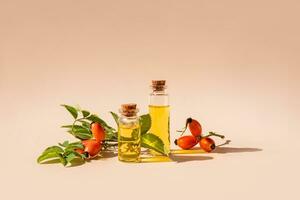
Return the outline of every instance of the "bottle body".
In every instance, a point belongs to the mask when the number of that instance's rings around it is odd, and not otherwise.
[[[170,114],[169,97],[167,93],[166,93],[164,89],[163,91],[154,91],[150,94],[149,107],[149,113],[151,117],[151,127],[149,132],[153,133],[157,136],[163,141],[164,145],[165,152],[168,154],[170,151]],[[157,155],[159,154],[151,150],[151,154]]]
[[[120,161],[129,162],[140,162],[141,142],[141,137],[140,130],[139,117],[137,116],[130,116],[130,117],[123,115],[119,118],[118,143],[118,158]]]

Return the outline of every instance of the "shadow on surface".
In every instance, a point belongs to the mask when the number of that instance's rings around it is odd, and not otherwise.
[[[70,166],[67,167],[74,167],[82,165],[86,162],[90,163],[91,162],[103,159],[116,157],[118,155],[117,152],[109,151],[104,151],[100,154],[102,155],[98,155],[95,157],[91,158],[84,161],[85,160],[77,159],[79,160],[75,159],[76,160],[72,161]]]
[[[93,158],[92,160],[98,160],[102,159],[111,158],[118,156],[118,153],[114,151],[103,151],[100,156],[99,154],[98,156]]]
[[[187,150],[179,149],[175,149],[171,150],[170,157],[157,155],[155,156],[150,155],[148,151],[142,151],[141,156],[141,163],[167,162],[183,163],[193,161],[200,161],[211,160],[214,158],[206,155],[211,154],[211,155],[216,154],[239,153],[257,152],[263,150],[259,148],[241,147],[223,147],[231,142],[228,140],[222,144],[218,145],[214,151],[210,153],[203,151],[200,147],[196,147],[192,149]],[[86,162],[90,162],[102,159],[117,157],[119,153],[116,151],[104,151],[99,155],[89,160],[74,159],[68,167],[74,167],[82,165]],[[60,159],[53,159],[40,164],[55,164],[60,163]]]
[[[143,163],[147,163],[162,162],[172,162],[174,161],[170,158],[166,156],[141,156],[141,158],[140,162]]]
[[[179,155],[180,154],[213,154],[220,153],[218,154],[233,153],[240,153],[253,152],[262,151],[262,149],[258,148],[251,148],[247,147],[243,148],[239,147],[218,147],[213,151],[210,153],[208,153],[203,150],[199,147],[195,147],[195,148],[187,150],[178,149],[174,150],[171,151],[173,155],[175,154]]]
[[[175,162],[180,163],[194,161],[200,161],[209,160],[213,159],[213,157],[207,156],[191,156],[175,155],[171,155],[170,158]]]
[[[230,140],[226,140],[223,144],[218,145],[215,150],[210,153],[211,154],[219,153],[220,154],[232,153],[236,153],[253,152],[261,151],[263,150],[259,148],[241,147],[223,147],[226,145],[230,144],[231,141]],[[205,154],[203,153],[207,154],[207,152],[206,152],[199,147],[194,147],[194,148],[186,150],[180,149],[175,149],[171,150],[172,155],[177,154]]]
[[[258,148],[251,148],[247,147],[243,148],[235,147],[218,147],[211,153],[219,153],[223,154],[228,153],[237,153],[252,152],[262,151],[262,149]]]
[[[215,153],[222,153],[220,154],[229,153],[237,153],[250,152],[254,152],[261,151],[263,150],[259,148],[255,148],[243,147],[245,148],[237,147],[223,147],[223,146],[228,144],[232,141],[231,140],[227,140],[222,144],[218,145],[216,149],[212,152]]]
[[[199,156],[193,155],[194,156],[178,155],[170,154],[170,156],[169,157],[165,156],[161,156],[145,157],[141,157],[141,163],[147,163],[164,162],[173,162],[180,163],[192,161],[200,161],[209,160],[213,159],[213,157],[207,156],[197,155]]]
[[[82,165],[86,162],[85,161],[81,159],[75,159],[71,161],[70,164],[69,164],[65,167],[74,167]],[[52,160],[46,161],[40,164],[61,164],[61,163],[60,159],[54,159]]]

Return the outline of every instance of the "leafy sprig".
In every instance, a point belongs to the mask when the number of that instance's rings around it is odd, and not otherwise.
[[[42,154],[38,157],[37,162],[39,163],[43,163],[51,161],[56,161],[62,163],[65,167],[68,163],[73,164],[71,163],[75,160],[82,162],[84,162],[87,157],[87,155],[76,152],[76,149],[84,149],[84,146],[80,143],[82,142],[76,142],[70,143],[67,141],[62,142],[64,143],[59,143],[59,146],[52,146],[45,149]]]
[[[69,141],[64,141],[63,143],[59,143],[57,146],[53,146],[46,148],[38,158],[37,161],[39,163],[46,163],[52,161],[56,161],[61,163],[65,166],[71,164],[75,161],[84,162],[89,156],[85,154],[81,154],[76,151],[80,149],[83,150],[84,146],[82,145],[81,140],[91,139],[93,137],[92,133],[90,129],[90,125],[92,122],[96,122],[100,123],[105,130],[105,139],[102,143],[102,150],[109,150],[112,146],[114,149],[117,145],[118,139],[118,131],[114,128],[109,125],[102,119],[97,115],[90,112],[86,110],[82,110],[73,106],[63,104],[62,106],[71,114],[74,119],[72,124],[60,126],[63,128],[67,128],[67,132],[71,134],[80,141],[70,143]],[[141,146],[148,149],[151,149],[165,155],[169,154],[165,150],[163,141],[158,137],[152,133],[147,132],[151,129],[151,118],[149,114],[144,115],[140,116],[141,140]],[[110,112],[116,123],[118,128],[118,121],[119,117],[115,112]]]
[[[83,140],[92,138],[92,134],[90,130],[90,125],[92,122],[96,122],[100,123],[105,130],[106,135],[106,139],[117,139],[117,131],[109,125],[97,115],[90,112],[86,110],[82,110],[78,108],[76,108],[72,106],[63,104],[62,106],[66,108],[69,113],[73,116],[74,120],[73,124],[69,125],[65,125],[61,127],[66,128],[68,128],[67,132],[68,132],[77,138]]]

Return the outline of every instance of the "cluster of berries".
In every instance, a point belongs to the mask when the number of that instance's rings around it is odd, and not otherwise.
[[[200,147],[206,152],[210,152],[214,150],[216,147],[214,140],[210,138],[210,136],[214,136],[221,137],[223,140],[224,136],[220,135],[213,132],[209,132],[209,134],[205,136],[202,135],[202,127],[200,123],[196,120],[189,117],[186,121],[186,125],[184,129],[184,130],[178,132],[182,132],[181,136],[173,142],[178,146],[183,149],[190,149],[192,148],[199,143]],[[187,129],[188,127],[192,135],[190,135],[182,136],[183,134]]]
[[[91,158],[96,156],[101,150],[102,145],[102,141],[104,141],[105,137],[105,132],[103,127],[97,122],[95,122],[91,124],[90,128],[93,135],[93,139],[83,140],[81,142],[84,147],[84,149],[75,149],[75,151],[81,154],[85,154],[87,158]]]

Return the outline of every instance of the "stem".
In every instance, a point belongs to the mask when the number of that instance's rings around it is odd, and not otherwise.
[[[182,136],[185,132],[187,129],[188,125],[192,120],[192,118],[188,118],[186,121],[186,124],[183,130],[178,132],[182,132],[180,136]]]
[[[109,139],[107,140],[103,140],[103,142],[118,142],[118,141],[113,139]]]
[[[227,140],[222,144],[216,146],[219,147],[229,144],[230,144],[231,140]]]
[[[116,144],[105,144],[109,147],[116,146],[118,146],[118,143],[114,143]]]
[[[113,147],[115,149],[118,145],[118,143],[110,144],[112,143],[104,143],[103,146],[104,150],[108,150],[106,149]]]
[[[214,132],[209,132],[208,138],[210,136],[214,136],[219,137],[223,139],[226,137],[223,135],[217,134]]]
[[[86,122],[88,121],[84,121],[88,119],[85,118],[81,118],[76,121],[82,122]],[[89,123],[90,122],[88,122],[88,123]]]
[[[186,128],[181,129],[183,130],[176,130],[176,132],[180,132],[182,137],[183,134],[186,130]]]

